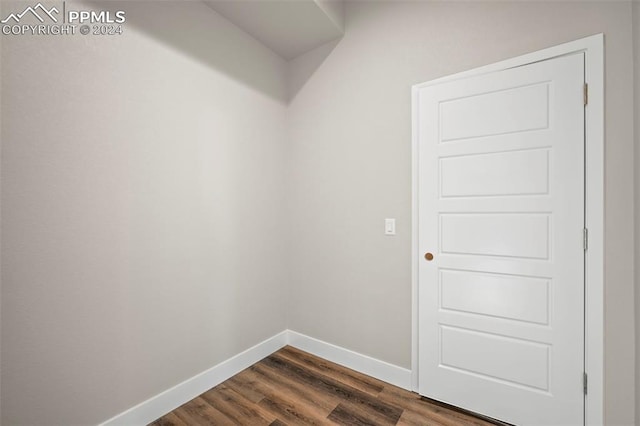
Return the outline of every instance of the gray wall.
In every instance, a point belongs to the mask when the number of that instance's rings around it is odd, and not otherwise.
[[[635,125],[634,129],[635,141],[635,240],[635,277],[636,321],[635,325],[636,329],[636,424],[640,424],[640,201],[640,171],[638,167],[640,166],[640,1],[633,1],[633,19],[634,61],[635,105],[634,103],[635,117]]]
[[[285,137],[285,61],[198,2],[143,2],[124,4],[128,19],[122,36],[30,37],[3,36],[1,80],[2,134],[2,423],[6,425],[86,425],[99,423],[285,329],[285,312],[281,309],[285,279],[283,234],[283,153]],[[2,13],[13,10],[15,5],[2,1]]]
[[[2,422],[2,388],[1,384],[2,370],[3,370],[1,358],[2,351],[1,326],[2,312],[1,308],[2,304],[2,278],[1,280],[2,272],[2,263],[0,258],[0,425]],[[1,156],[2,148],[1,150],[2,140],[2,103],[1,101],[2,95],[0,90],[0,194],[1,194],[1,181],[2,165]],[[2,71],[3,67],[2,62],[2,57],[1,52],[0,54],[0,88],[1,90]],[[1,231],[1,225],[0,228],[0,257],[1,255],[1,248],[2,244]],[[0,197],[0,224],[1,222],[1,217],[2,205],[1,196]],[[2,51],[2,37],[0,37],[0,51]]]
[[[409,369],[410,365],[411,335],[410,250],[411,162],[410,89],[411,85],[601,32],[606,33],[606,417],[609,425],[628,425],[634,422],[634,245],[632,228],[633,216],[633,100],[631,2],[349,2],[346,8],[346,34],[299,91],[290,104],[291,163],[289,184],[292,225],[291,278],[289,325],[292,329]],[[383,218],[397,217],[398,236],[383,236]],[[304,70],[301,58],[293,69]],[[311,53],[308,60],[318,61]]]

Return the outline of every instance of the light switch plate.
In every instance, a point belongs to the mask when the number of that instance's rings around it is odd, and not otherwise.
[[[396,235],[396,226],[395,219],[393,218],[386,218],[385,221],[385,235]]]

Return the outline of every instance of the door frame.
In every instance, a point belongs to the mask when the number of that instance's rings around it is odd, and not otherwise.
[[[418,302],[419,280],[418,268],[421,257],[418,251],[418,175],[419,168],[418,141],[417,93],[420,88],[517,67],[572,54],[583,52],[585,56],[585,81],[588,85],[588,104],[585,110],[585,225],[588,230],[588,248],[585,253],[585,371],[588,376],[588,392],[585,397],[585,424],[590,425],[604,424],[604,34],[597,34],[588,37],[481,67],[412,86],[412,336],[411,387],[414,392],[418,392],[418,345],[419,307]]]

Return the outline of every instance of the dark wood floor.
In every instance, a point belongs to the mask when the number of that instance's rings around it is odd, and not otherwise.
[[[489,425],[493,424],[420,397],[413,393],[351,370],[291,347],[285,347],[240,373],[152,423],[151,426],[236,425],[272,425],[438,425]]]

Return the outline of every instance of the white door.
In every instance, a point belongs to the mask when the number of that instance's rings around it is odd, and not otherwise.
[[[418,246],[422,257],[419,263],[419,390],[422,395],[517,425],[583,425],[584,319],[584,54],[576,54],[524,66],[420,88],[415,95],[419,163],[418,170]]]

